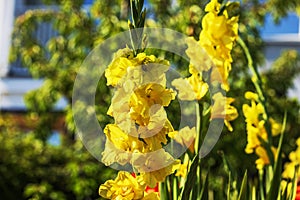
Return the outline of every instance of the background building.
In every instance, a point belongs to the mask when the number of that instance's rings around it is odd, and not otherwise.
[[[13,25],[15,18],[21,15],[27,11],[33,9],[55,9],[55,6],[47,6],[43,5],[41,0],[17,0],[19,1],[11,0],[0,0],[0,29],[1,30],[0,43],[1,48],[0,57],[0,110],[5,111],[22,111],[26,110],[26,108],[23,100],[23,96],[27,91],[38,88],[42,85],[42,80],[33,80],[30,75],[27,69],[23,67],[20,59],[13,63],[9,63],[8,56],[9,58],[9,51],[11,39],[11,33],[13,29]],[[45,44],[48,40],[50,38],[55,35],[55,31],[51,27],[50,25],[45,23],[46,24],[41,24],[37,30],[35,30],[35,33],[41,42]],[[63,99],[57,104],[57,109],[61,109],[66,105]]]

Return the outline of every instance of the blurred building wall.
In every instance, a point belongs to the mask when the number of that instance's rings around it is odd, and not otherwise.
[[[0,77],[2,77],[6,76],[9,70],[8,55],[9,57],[9,49],[11,41],[11,37],[10,37],[12,30],[13,26],[14,16],[15,0],[0,0],[0,50]]]

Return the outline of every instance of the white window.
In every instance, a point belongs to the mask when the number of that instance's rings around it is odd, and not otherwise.
[[[1,49],[0,54],[0,77],[3,77],[7,75],[9,69],[9,65],[8,61],[9,51],[11,40],[11,34],[13,26],[14,16],[14,9],[15,1],[13,0],[8,1],[6,0],[0,0],[0,45]]]

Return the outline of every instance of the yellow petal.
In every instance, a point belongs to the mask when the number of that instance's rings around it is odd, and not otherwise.
[[[164,181],[166,176],[167,176],[173,173],[178,168],[180,164],[180,160],[176,160],[168,153],[163,149],[159,149],[159,150],[153,152],[145,153],[147,154],[137,153],[133,154],[132,163],[135,169],[136,168],[141,174],[141,175],[148,186],[153,187],[155,187],[156,183]]]
[[[208,71],[213,65],[213,63],[209,56],[203,48],[193,37],[190,37],[186,39],[186,42],[188,46],[186,53],[190,59],[190,63],[194,66],[196,70],[200,73],[204,71]]]
[[[127,70],[127,68],[133,65],[133,63],[128,59],[124,57],[120,57],[113,60],[113,61],[108,67],[105,71],[105,76],[107,80],[107,85],[109,85],[116,86],[124,75],[126,74]]]
[[[129,172],[119,171],[119,172],[115,180],[109,180],[107,181],[99,187],[99,192],[100,196],[101,196],[108,199],[113,199],[118,200],[116,199],[124,200],[141,199],[145,196],[144,195],[145,186],[140,185],[138,182]]]
[[[160,200],[158,193],[154,192],[152,192],[150,193],[145,195],[142,200]]]
[[[174,79],[172,82],[172,85],[177,89],[178,93],[178,98],[182,100],[195,100],[196,98],[196,94],[193,89],[191,84],[189,83],[187,79],[179,78],[178,79]]]
[[[253,100],[257,102],[258,100],[258,94],[248,91],[245,93],[245,98],[251,100]]]
[[[197,133],[195,127],[191,128],[190,128],[187,126],[177,131],[171,132],[167,135],[171,138],[175,140],[175,141],[183,146],[190,147],[195,139]]]

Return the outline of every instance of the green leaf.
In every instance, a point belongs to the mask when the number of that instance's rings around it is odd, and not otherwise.
[[[138,3],[137,8],[138,6],[138,12],[141,12],[143,8],[144,2],[144,0],[139,0]]]
[[[221,155],[224,166],[224,169],[225,171],[228,175],[228,179],[226,195],[227,195],[227,200],[232,199],[236,199],[238,196],[238,190],[236,186],[237,175],[236,170],[233,169],[228,160],[223,151],[219,151],[221,152],[217,152]]]
[[[166,184],[165,182],[160,182],[159,185],[159,190],[161,199],[163,199],[168,200],[169,198],[168,197],[168,193],[167,189]]]
[[[138,28],[143,28],[144,26],[146,15],[146,9],[144,9],[141,14],[140,19],[138,24]]]
[[[139,14],[137,10],[135,0],[131,0],[130,2],[131,10],[131,15],[134,27],[135,25],[135,28],[137,24],[135,23],[137,22],[139,18]]]
[[[208,186],[208,181],[209,183],[208,179],[209,175],[208,173],[205,179],[203,187],[199,196],[199,199],[203,200],[207,200],[209,199],[208,196],[209,198],[208,193],[209,193]]]
[[[243,178],[240,191],[239,195],[238,200],[242,200],[247,199],[247,179],[248,181],[247,176],[247,171],[246,171]]]
[[[282,195],[281,194],[281,199],[287,199],[288,187],[286,187]]]
[[[271,185],[270,190],[268,192],[267,196],[267,200],[272,200],[277,199],[278,194],[280,190],[281,177],[282,167],[282,157],[280,156],[279,155],[278,159],[275,164],[274,174]],[[281,153],[281,148],[280,151]]]
[[[224,166],[225,171],[229,174],[231,174],[231,176],[236,177],[236,170],[234,170],[228,161],[228,160],[225,155],[223,151],[219,151],[221,152],[217,152],[221,155]]]
[[[295,167],[295,172],[294,176],[292,180],[292,187],[291,192],[289,196],[289,198],[290,200],[294,200],[296,197],[296,191],[298,178],[296,177],[298,177],[298,173],[297,173],[299,170],[299,165]],[[287,186],[286,188],[288,188]]]
[[[286,126],[287,115],[285,111],[282,129],[278,146],[277,156],[277,160],[274,165],[274,173],[270,188],[268,192],[267,193],[267,200],[272,200],[277,199],[278,196],[280,191],[281,176],[282,170],[282,155],[281,157],[282,151],[282,146],[284,135],[284,130]]]
[[[257,190],[255,186],[256,185],[253,185],[249,188],[251,188],[251,193],[249,193],[249,199],[254,200],[258,199],[257,198]]]
[[[180,199],[183,200],[189,199],[191,191],[196,180],[197,176],[196,177],[197,171],[197,167],[199,163],[199,154],[197,154],[194,158],[190,167],[189,173],[188,173],[186,181],[181,194]]]
[[[230,200],[230,196],[231,182],[231,173],[229,172],[228,184],[227,189],[227,200]]]

